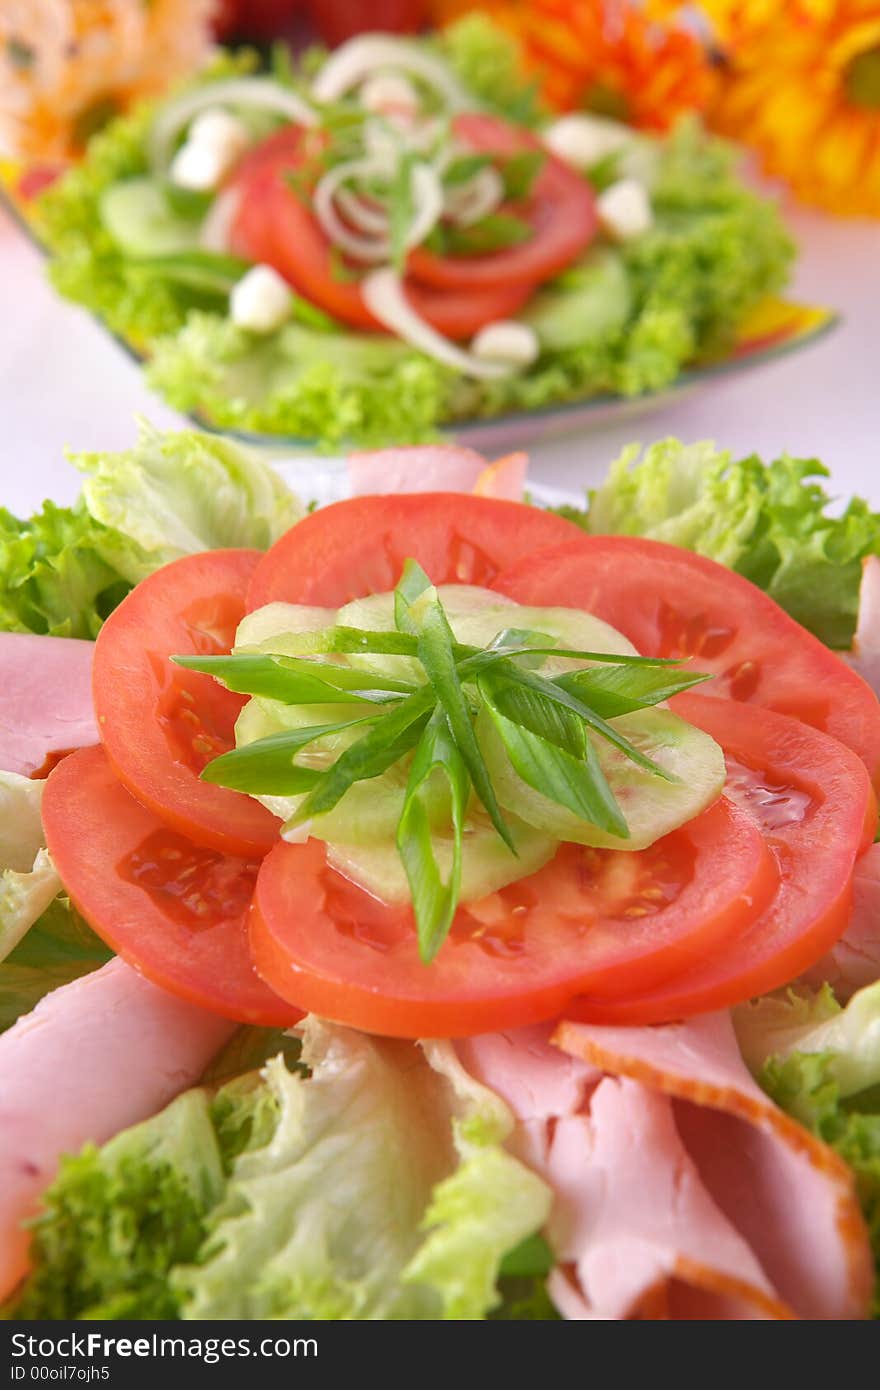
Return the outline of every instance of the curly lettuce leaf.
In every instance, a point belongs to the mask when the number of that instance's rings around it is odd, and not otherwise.
[[[159,433],[143,422],[136,445],[128,451],[72,455],[73,463],[88,475],[76,507],[62,509],[49,502],[30,521],[20,521],[0,510],[0,629],[91,639],[133,585],[178,556],[217,547],[246,546],[265,549],[303,515],[303,508],[272,468],[251,452],[223,440],[194,431]]]
[[[450,24],[436,36],[435,45],[441,56],[445,58],[460,80],[485,106],[512,121],[531,126],[537,125],[547,114],[535,83],[526,76],[520,47],[514,36],[495,25],[486,14],[471,13]]]
[[[60,508],[47,500],[40,511],[28,520],[20,520],[4,509],[0,509],[0,629],[90,639],[94,638],[105,619],[129,590],[129,585],[102,554],[103,531],[80,502],[74,508]]]
[[[645,536],[694,550],[738,571],[767,592],[776,602],[829,646],[840,649],[850,647],[857,617],[862,561],[867,555],[880,553],[880,516],[862,499],[854,497],[840,515],[828,515],[832,499],[816,479],[827,478],[828,470],[816,459],[795,459],[786,454],[766,465],[756,454],[737,461],[708,441],[686,446],[672,438],[650,446],[642,455],[639,445],[630,446],[612,465],[603,485],[591,493],[587,511],[565,509],[563,513],[592,533]]]
[[[44,783],[0,770],[0,961],[10,954],[60,891],[61,882],[45,847],[40,811]]]
[[[866,1220],[880,1280],[880,982],[857,992],[842,1010],[827,987],[815,993],[803,990],[768,996],[738,1007],[733,1014],[743,1056],[765,1090],[779,1106],[833,1148],[854,1172],[858,1196]],[[880,1317],[880,1281],[874,1297],[874,1317]]]
[[[65,896],[55,898],[0,964],[0,1032],[11,1026],[20,1017],[30,1012],[46,994],[98,968],[111,958],[112,953],[85,923]]]
[[[815,994],[804,989],[766,996],[737,1008],[734,1017],[738,1040],[747,1064],[758,1074],[770,1056],[778,1061],[796,1054],[818,1054],[827,1058],[827,1073],[845,1099],[880,1086],[880,985],[880,981],[855,993],[844,1009],[838,1005],[831,990],[826,986]]]
[[[542,1183],[499,1148],[511,1122],[501,1101],[446,1066],[439,1072],[412,1045],[373,1038],[311,1019],[304,1030],[303,1060],[311,1072],[307,1081],[270,1062],[266,1075],[281,1110],[272,1143],[247,1154],[236,1165],[225,1200],[212,1219],[212,1228],[197,1267],[176,1272],[176,1283],[185,1291],[184,1316],[199,1318],[419,1319],[442,1317],[482,1317],[496,1301],[495,1282],[503,1253],[546,1220],[550,1196]]]
[[[104,557],[133,585],[173,559],[210,549],[243,546],[264,550],[304,515],[303,508],[276,473],[251,452],[219,438],[193,431],[161,433],[141,421],[136,446],[124,452],[71,454],[71,461],[88,476],[83,486],[83,501],[90,515],[105,528],[98,539]]]
[[[222,1157],[212,1119],[208,1093],[198,1089],[185,1092],[157,1116],[127,1130],[99,1149],[89,1144],[78,1156],[63,1158],[58,1175],[44,1197],[44,1210],[34,1223],[32,1250],[33,1271],[11,1313],[17,1319],[67,1319],[172,1318],[178,1315],[177,1296],[167,1276],[175,1264],[195,1259],[205,1234],[205,1216],[222,1194],[224,1182]]]
[[[868,1230],[877,1276],[871,1314],[880,1319],[880,1086],[845,1097],[837,1075],[841,1055],[834,1052],[795,1052],[786,1056],[769,1058],[759,1075],[762,1086],[776,1103],[834,1149],[854,1172],[857,1193]]]
[[[413,443],[435,437],[437,421],[443,418],[454,374],[396,339],[342,332],[330,334],[292,321],[273,335],[257,338],[218,313],[193,312],[182,330],[156,341],[147,374],[151,385],[180,411],[192,412],[219,427],[295,437],[331,450],[352,439],[367,448],[401,438]]]
[[[10,1315],[18,1317],[108,1317],[386,1319],[483,1318],[496,1305],[504,1317],[520,1302],[523,1317],[541,1317],[538,1282],[553,1258],[542,1241],[527,1241],[547,1219],[551,1198],[545,1184],[502,1149],[512,1121],[505,1104],[461,1071],[448,1044],[419,1045],[373,1038],[310,1018],[304,1026],[302,1058],[289,1071],[281,1054],[213,1093],[204,1085],[184,1094],[154,1118],[63,1162],[34,1230],[34,1269]],[[244,1030],[220,1068],[261,1051],[260,1030]]]

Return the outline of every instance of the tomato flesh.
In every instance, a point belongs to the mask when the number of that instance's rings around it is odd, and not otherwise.
[[[588,180],[547,151],[534,136],[494,116],[468,113],[457,116],[453,124],[454,136],[471,151],[508,157],[530,150],[541,151],[544,161],[524,205],[516,204],[515,213],[529,223],[531,236],[518,245],[479,255],[440,256],[423,247],[416,247],[408,256],[407,269],[413,280],[439,289],[478,290],[512,282],[524,283],[533,288],[565,269],[587,248],[596,233],[597,221],[594,196]]]
[[[406,558],[417,560],[435,584],[456,583],[488,586],[518,557],[579,534],[573,524],[552,514],[511,502],[454,493],[426,493],[359,497],[315,511],[277,541],[256,567],[247,593],[250,611],[275,600],[336,608],[366,594],[388,592],[398,583]]]
[[[695,668],[716,674],[704,688],[706,694],[762,706],[798,719],[837,738],[861,757],[876,785],[880,780],[880,704],[871,688],[840,659],[747,580],[711,560],[663,543],[624,536],[580,536],[578,540],[536,556],[527,556],[492,585],[521,604],[578,607],[595,614],[625,634],[642,654],[692,658]]]
[[[239,256],[273,266],[298,292],[345,324],[359,330],[385,332],[384,326],[373,316],[363,299],[356,269],[345,270],[334,258],[332,244],[311,210],[288,184],[290,175],[303,172],[307,158],[301,134],[281,132],[244,159],[233,181],[242,196],[230,230],[231,247]],[[530,296],[534,285],[499,276],[492,285],[439,289],[406,279],[406,294],[416,312],[444,336],[454,339],[469,338],[487,322],[515,314]]]
[[[789,983],[820,959],[845,930],[850,915],[852,871],[857,857],[871,840],[877,807],[867,774],[858,758],[838,742],[790,718],[761,709],[689,694],[672,701],[676,712],[717,739],[725,749],[729,768],[728,791],[759,827],[777,862],[780,883],[773,900],[742,936],[722,946],[649,993],[635,988],[621,1000],[582,998],[566,1009],[566,1017],[583,1021],[636,1024],[654,1023],[727,1007]]]
[[[565,845],[550,865],[479,903],[460,908],[447,941],[429,967],[420,962],[411,908],[385,906],[328,865],[322,843],[280,844],[263,860],[251,909],[250,944],[257,970],[277,992],[302,1008],[362,1030],[403,1037],[460,1036],[552,1019],[586,988],[615,992],[664,977],[744,928],[772,893],[777,880],[763,840],[752,819],[723,798],[702,815],[640,854]]]
[[[223,852],[260,857],[276,842],[279,821],[251,798],[198,780],[205,763],[234,746],[234,724],[245,698],[225,690],[210,677],[174,666],[172,655],[213,654],[229,651],[244,611],[247,586],[261,555],[255,550],[227,550],[192,555],[170,563],[137,585],[105,623],[96,642],[93,675],[96,714],[103,745],[114,772],[133,795],[171,828],[190,839]]]
[[[259,978],[249,956],[245,919],[260,861],[222,853],[194,843],[169,828],[133,798],[117,780],[101,747],[79,750],[62,761],[47,779],[43,802],[43,818],[48,847],[66,889],[82,915],[107,944],[148,979],[177,996],[229,1018],[261,1026],[288,1026],[297,1020],[299,1011],[280,999]]]

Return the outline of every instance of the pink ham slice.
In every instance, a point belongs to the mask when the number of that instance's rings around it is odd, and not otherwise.
[[[99,742],[92,701],[91,678],[94,644],[88,641],[18,633],[0,633],[0,769],[29,777],[41,769],[51,755]]]
[[[864,560],[859,596],[858,622],[851,652],[848,661],[876,692],[880,694],[880,557],[870,556]]]
[[[629,1317],[790,1318],[791,1310],[778,1298],[750,1247],[707,1191],[677,1129],[671,1103],[665,1095],[636,1081],[614,1077],[574,1055],[562,1054],[548,1043],[549,1029],[536,1028],[472,1038],[456,1044],[464,1066],[504,1098],[518,1119],[511,1145],[519,1157],[542,1175],[557,1196],[547,1234],[560,1263],[549,1281],[556,1307],[569,1319],[620,1319]]]
[[[831,985],[839,1001],[845,1002],[858,990],[880,980],[880,843],[873,845],[857,862],[853,878],[853,905],[849,923],[843,935],[835,945],[803,978],[812,988],[820,988],[824,982]]]
[[[471,449],[448,445],[402,447],[350,455],[348,460],[351,495],[436,492],[463,492],[509,500],[521,500],[525,481],[528,459],[524,453],[511,454],[491,464]]]
[[[234,1024],[177,999],[148,982],[118,958],[100,969],[47,995],[33,1011],[0,1037],[0,1300],[7,1298],[27,1271],[28,1236],[21,1224],[37,1210],[40,1196],[55,1175],[60,1155],[77,1151],[88,1141],[103,1143],[119,1131],[157,1112],[181,1091],[198,1080],[209,1061],[235,1029]]]
[[[871,1251],[849,1169],[833,1152],[775,1107],[753,1080],[741,1059],[728,1013],[707,1015],[682,1023],[650,1028],[620,1028],[562,1023],[553,1035],[553,1044],[603,1073],[626,1079],[665,1101],[675,1120],[675,1128],[706,1192],[734,1232],[744,1239],[780,1302],[798,1317],[812,1319],[850,1319],[866,1316],[873,1282]],[[642,1173],[646,1184],[652,1182],[650,1149]],[[716,1275],[730,1274],[714,1260]],[[685,1265],[678,1270],[680,1278],[688,1275]]]

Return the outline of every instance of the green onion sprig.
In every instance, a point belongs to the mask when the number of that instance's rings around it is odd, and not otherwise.
[[[609,720],[659,703],[711,677],[682,669],[679,660],[566,649],[544,632],[504,628],[485,649],[457,642],[435,586],[417,563],[408,559],[394,594],[394,630],[370,631],[339,625],[285,639],[288,655],[243,653],[226,656],[173,658],[180,666],[212,675],[230,690],[291,705],[348,707],[346,717],[273,734],[215,758],[200,774],[206,781],[254,795],[302,795],[291,825],[302,825],[332,810],[356,782],[375,778],[405,758],[412,758],[395,840],[410,888],[421,958],[429,964],[445,941],[459,905],[463,847],[469,803],[475,797],[511,853],[517,854],[514,838],[501,810],[475,731],[476,716],[485,709],[517,774],[533,789],[607,833],[627,839],[628,826],[597,757],[595,739],[602,739],[647,772],[671,782],[677,779],[631,744]],[[443,782],[449,796],[453,854],[445,876],[438,861],[429,805]],[[414,661],[413,679],[402,679],[365,665],[356,668],[330,659],[348,656],[404,656]],[[299,765],[297,755],[320,739],[357,733],[329,767]],[[583,668],[547,678],[537,671],[549,655],[590,663]]]

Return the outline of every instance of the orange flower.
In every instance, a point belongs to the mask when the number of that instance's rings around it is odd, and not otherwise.
[[[208,50],[214,0],[3,0],[0,10],[0,152],[19,159],[62,160],[78,153],[90,133],[108,116],[141,97],[160,93],[174,78],[196,68]]]
[[[686,30],[646,16],[638,7],[616,0],[500,0],[476,6],[457,0],[437,0],[435,10],[444,21],[460,16],[466,9],[480,8],[521,41],[526,68],[536,77],[546,100],[557,109],[586,109],[617,117],[642,128],[661,131],[669,127],[683,110],[704,110],[714,91],[715,75],[702,45]]]
[[[766,171],[787,181],[799,198],[840,213],[880,216],[880,0],[801,0],[773,5],[767,0],[707,0],[704,8],[717,23],[726,43],[726,71],[712,121],[719,129],[756,147]]]

